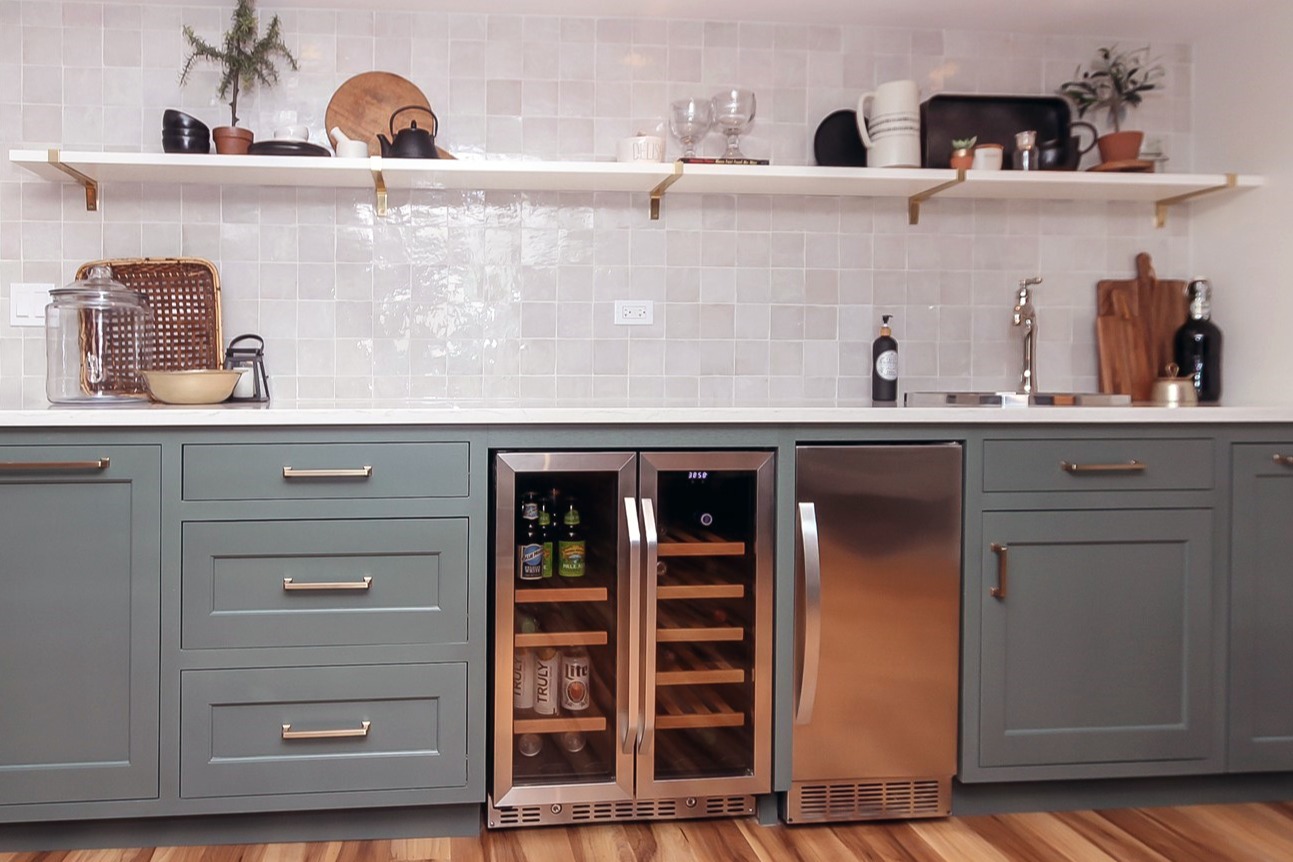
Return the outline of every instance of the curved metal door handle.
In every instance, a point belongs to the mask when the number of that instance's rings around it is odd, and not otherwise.
[[[821,644],[821,568],[819,535],[814,503],[801,501],[798,505],[798,518],[804,558],[803,572],[804,584],[804,623],[802,644],[803,660],[801,676],[798,682],[794,720],[796,724],[810,724],[812,719],[818,682]]]
[[[642,638],[643,659],[641,709],[642,721],[639,731],[639,755],[649,755],[653,745],[655,730],[655,710],[654,697],[647,697],[648,685],[654,690],[656,669],[655,638],[657,621],[658,581],[657,563],[658,559],[658,537],[653,500],[644,497],[641,503],[646,548],[644,581],[645,587]]]
[[[642,538],[639,525],[636,501],[633,497],[627,497],[622,500],[625,510],[629,547],[629,583],[628,590],[629,612],[628,699],[623,737],[621,741],[623,754],[631,754],[640,739],[640,685],[640,676],[643,672],[641,665],[641,616]]]
[[[1008,567],[1008,544],[990,543],[990,550],[998,557],[997,585],[990,589],[990,595],[1000,600],[1005,600],[1007,593]]]

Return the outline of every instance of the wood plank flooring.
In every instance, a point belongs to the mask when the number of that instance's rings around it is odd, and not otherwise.
[[[1165,808],[1018,814],[916,821],[804,827],[762,827],[752,820],[670,821],[562,828],[553,827],[485,832],[478,838],[436,838],[384,841],[148,848],[0,854],[0,862],[855,862],[1255,862],[1293,861],[1293,802]]]

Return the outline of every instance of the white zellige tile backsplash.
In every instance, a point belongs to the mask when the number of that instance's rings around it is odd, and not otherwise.
[[[1187,277],[1189,214],[1175,212],[1166,229],[1154,230],[1148,206],[1098,203],[932,201],[910,228],[904,200],[758,196],[666,196],[662,220],[649,221],[646,195],[418,191],[392,195],[390,216],[377,218],[371,191],[112,184],[103,188],[100,212],[86,213],[80,188],[40,182],[6,161],[0,167],[0,406],[45,405],[43,332],[9,327],[9,285],[14,282],[68,283],[81,262],[102,257],[187,255],[212,259],[222,275],[225,339],[247,331],[264,335],[275,399],[366,401],[390,398],[713,405],[800,402],[859,404],[869,400],[870,344],[882,313],[895,314],[904,389],[1014,387],[1019,352],[1009,322],[1016,282],[1038,273],[1039,373],[1042,389],[1095,387],[1094,286],[1097,279],[1130,275],[1135,252],[1149,250],[1163,276]],[[301,70],[284,70],[278,88],[245,99],[239,114],[263,138],[290,121],[309,124],[312,139],[322,140],[325,108],[335,89],[352,74],[379,68],[409,77],[423,89],[442,121],[439,144],[461,158],[613,160],[616,140],[638,131],[662,131],[668,101],[737,84],[757,91],[758,117],[741,147],[776,164],[811,164],[816,124],[881,81],[913,76],[926,96],[938,92],[1048,94],[1107,40],[965,31],[338,9],[281,8],[261,0],[262,21],[277,11]],[[185,23],[212,41],[224,31],[232,5],[0,0],[0,147],[158,151],[161,111],[178,106],[218,126],[229,113],[213,99],[217,72],[199,65],[185,88],[178,85]],[[1164,141],[1172,170],[1190,170],[1190,49],[1183,45],[1153,44],[1169,70],[1165,90],[1146,99],[1134,123]],[[622,298],[655,302],[652,326],[613,327],[612,304]],[[719,154],[722,136],[710,133],[701,154]]]

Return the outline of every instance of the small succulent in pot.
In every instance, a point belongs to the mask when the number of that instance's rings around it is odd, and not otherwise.
[[[966,138],[952,139],[951,146],[950,167],[960,170],[969,169],[973,162],[973,150],[977,142],[977,136]]]

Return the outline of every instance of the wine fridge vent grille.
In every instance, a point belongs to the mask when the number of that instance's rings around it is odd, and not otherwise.
[[[947,815],[950,807],[950,783],[937,779],[880,781],[834,784],[804,784],[792,789],[792,820],[797,821],[856,820],[907,817],[931,817]]]
[[[510,826],[533,825],[542,823],[542,808],[538,806],[528,806],[524,807],[495,809],[500,826]]]
[[[706,799],[705,812],[707,816],[739,815],[752,813],[749,803],[749,797],[743,796],[734,796],[730,797],[717,797]]]

